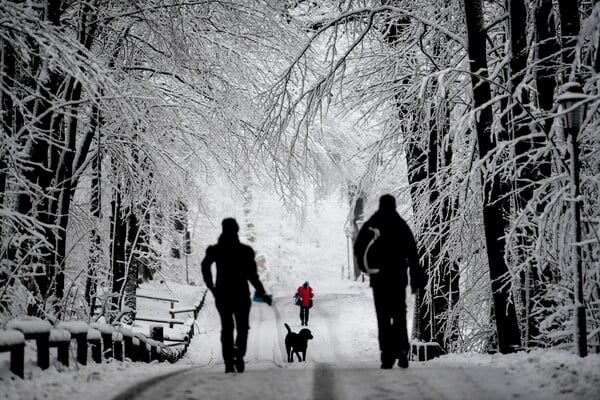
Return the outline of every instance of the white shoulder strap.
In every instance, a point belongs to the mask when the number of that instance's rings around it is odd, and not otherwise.
[[[363,262],[365,266],[365,268],[370,275],[377,274],[379,271],[379,269],[373,268],[374,269],[369,268],[368,262],[367,259],[367,255],[370,248],[373,244],[380,236],[380,232],[378,228],[372,227],[368,227],[369,230],[373,232],[373,237],[368,244],[363,255]]]

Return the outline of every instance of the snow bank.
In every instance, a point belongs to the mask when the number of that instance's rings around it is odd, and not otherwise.
[[[600,354],[592,354],[582,358],[572,352],[562,350],[542,349],[528,352],[521,352],[506,355],[498,354],[450,354],[427,362],[426,364],[447,367],[468,366],[492,366],[509,372],[518,376],[522,380],[526,381],[528,386],[540,392],[549,392],[548,398],[555,399],[600,399]]]

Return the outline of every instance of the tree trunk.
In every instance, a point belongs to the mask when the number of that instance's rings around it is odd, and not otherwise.
[[[497,174],[493,174],[494,166],[490,165],[485,169],[493,175],[482,177],[484,202],[483,209],[483,220],[494,306],[500,353],[508,353],[516,351],[521,344],[518,322],[510,288],[506,281],[509,277],[508,268],[504,260],[505,244],[503,237],[506,224],[506,217],[502,212],[501,206],[496,202],[503,194],[500,190],[500,179]],[[496,149],[496,141],[492,135],[492,130],[493,117],[490,103],[491,93],[488,78],[487,58],[485,41],[486,35],[483,16],[482,0],[464,0],[466,22],[468,38],[468,51],[473,91],[474,108],[480,111],[476,123],[476,128],[480,158],[483,159]]]
[[[573,63],[575,59],[575,48],[577,43],[577,39],[580,29],[579,0],[558,0],[560,15],[561,29],[562,61],[568,69]]]
[[[141,229],[138,219],[133,212],[129,214],[127,230],[128,254],[128,261],[126,271],[126,277],[125,285],[123,289],[123,294],[119,311],[127,310],[124,314],[128,320],[133,320],[135,316],[137,304],[136,301],[136,292],[138,284],[138,276],[139,266],[141,261],[139,241]]]
[[[54,185],[57,195],[57,201],[50,203],[55,205],[51,208],[57,211],[55,215],[57,228],[54,237],[54,249],[53,256],[50,262],[55,266],[55,287],[54,294],[58,302],[62,302],[64,295],[64,273],[66,254],[67,230],[69,219],[70,206],[72,198],[74,170],[73,172],[73,165],[75,157],[76,145],[76,137],[78,126],[78,106],[71,107],[71,114],[67,129],[67,136],[65,146],[56,166],[56,179]],[[66,96],[68,101],[78,101],[81,96],[81,84],[73,82],[73,87]],[[57,309],[57,316],[60,320],[60,309]]]
[[[101,171],[102,159],[100,147],[100,135],[98,129],[98,136],[97,151],[92,163],[93,176],[91,182],[91,194],[90,213],[95,224],[90,233],[90,247],[85,290],[85,300],[89,307],[90,317],[94,314],[96,298],[97,284],[97,270],[101,262],[101,240],[98,228],[101,216],[100,212],[101,208]]]
[[[252,208],[253,210],[253,194],[251,189],[248,184],[243,187],[243,213],[244,219],[243,223],[245,227],[244,235],[249,243],[254,243],[256,239],[255,227],[253,221]],[[250,181],[249,173],[246,174],[246,179]]]
[[[37,267],[36,282],[40,297],[38,301],[45,302],[49,297],[54,299],[55,312],[60,313],[60,304],[64,295],[64,265],[66,254],[66,236],[72,193],[76,184],[73,180],[76,139],[78,124],[78,104],[66,108],[56,107],[57,99],[66,102],[76,102],[81,98],[82,86],[75,78],[65,79],[62,73],[48,67],[46,61],[36,58],[40,52],[35,49],[30,49],[34,56],[30,65],[29,76],[48,76],[46,80],[38,80],[35,90],[40,95],[26,105],[32,117],[33,128],[22,144],[29,150],[29,159],[31,167],[22,172],[27,183],[19,196],[17,209],[20,214],[33,216],[41,226],[48,243],[42,243],[41,250],[30,260],[20,261]],[[42,17],[56,27],[60,27],[62,15],[66,5],[62,0],[50,0],[45,3]],[[80,41],[90,49],[96,27],[87,30],[86,19],[92,11],[88,3],[85,3],[80,26]],[[25,249],[31,246],[26,240],[22,245]],[[31,191],[29,187],[35,187],[36,191]]]
[[[458,289],[452,295],[455,281],[452,277],[452,272],[457,273],[456,266],[452,264],[446,254],[442,254],[442,246],[448,239],[448,224],[452,214],[452,204],[446,199],[440,200],[440,187],[445,183],[445,177],[440,167],[444,167],[451,160],[451,151],[447,153],[440,144],[444,143],[447,149],[451,148],[447,136],[449,129],[449,111],[442,100],[439,107],[435,107],[431,104],[426,104],[432,115],[436,114],[437,118],[430,118],[429,137],[426,144],[416,142],[423,129],[416,124],[406,128],[406,157],[413,212],[416,218],[422,222],[417,230],[416,235],[419,245],[419,259],[427,280],[426,293],[416,297],[415,310],[413,320],[413,338],[427,342],[435,340],[447,351],[451,346],[451,337],[456,337],[455,333],[450,333],[457,325],[449,319],[453,305],[457,302]],[[388,44],[393,46],[398,43],[401,34],[411,24],[407,17],[391,21],[386,37]],[[444,50],[445,38],[439,38],[433,48],[434,59],[442,59],[441,54]],[[411,113],[399,102],[398,107],[401,116]],[[437,82],[433,80],[432,87],[427,90],[432,94],[437,92]],[[413,121],[419,120],[419,115],[413,115]],[[450,159],[445,158],[450,154]]]
[[[15,57],[14,50],[10,44],[4,40],[0,40],[0,111],[1,117],[0,122],[1,132],[0,141],[6,143],[0,147],[0,210],[5,208],[5,195],[7,188],[9,150],[6,145],[9,138],[13,135],[15,122],[14,119],[14,105],[9,93],[13,93],[15,77]],[[0,217],[0,258],[4,258],[9,262],[14,261],[14,253],[8,239],[9,235],[6,229],[10,226],[7,219]],[[13,278],[11,274],[0,270],[0,287],[4,288],[13,283]],[[0,302],[0,314],[5,304]],[[8,268],[12,268],[14,264],[10,263]]]
[[[3,40],[0,43],[0,108],[2,116],[0,122],[3,132],[6,138],[11,137],[14,130],[14,115],[15,111],[13,101],[9,94],[13,92],[15,77],[15,57],[14,50],[10,43]],[[0,149],[0,209],[4,208],[7,180],[8,166],[7,159],[9,150],[3,145]],[[3,239],[3,231],[4,221],[0,220],[0,239]],[[0,251],[4,250],[0,248]]]
[[[450,123],[449,110],[441,110],[442,117],[440,122],[440,117],[436,118],[430,129],[428,161],[429,202],[432,213],[427,226],[424,230],[433,236],[432,240],[425,240],[429,245],[429,259],[427,263],[431,265],[432,273],[429,279],[435,281],[432,285],[430,310],[432,325],[432,335],[447,353],[451,351],[452,345],[458,338],[458,320],[453,317],[453,310],[459,299],[458,281],[459,277],[459,267],[455,262],[451,261],[447,252],[443,250],[443,244],[450,242],[449,224],[454,214],[454,205],[448,197],[439,200],[440,194],[446,179],[440,167],[446,167],[450,165],[452,158],[452,152],[448,138]],[[443,107],[440,103],[436,108]],[[433,114],[434,108],[432,104],[431,109]]]
[[[525,112],[529,102],[529,92],[524,88],[519,88],[527,72],[527,60],[528,50],[526,42],[527,34],[526,30],[527,10],[523,0],[509,1],[511,48],[512,52],[510,62],[512,102],[511,106],[513,139],[517,140],[515,147],[516,166],[515,171],[520,171],[520,175],[516,177],[515,182],[516,199],[515,200],[516,212],[522,212],[532,200],[535,187],[533,182],[539,182],[549,176],[542,176],[537,167],[539,163],[531,158],[531,152],[534,148],[544,146],[544,141],[540,139],[534,140],[525,138],[532,133],[529,125],[530,119]],[[538,277],[539,266],[530,255],[537,234],[537,230],[534,225],[517,228],[517,242],[519,247],[516,251],[518,264],[523,265],[520,275],[521,284],[522,322],[521,326],[525,331],[525,346],[532,344],[539,334],[538,322],[532,316],[534,299],[540,296],[541,288]]]
[[[29,111],[39,117],[35,124],[36,136],[30,140],[31,145],[30,158],[31,163],[34,167],[24,171],[25,179],[33,186],[39,186],[42,195],[36,194],[35,201],[32,197],[32,192],[28,191],[21,193],[18,206],[21,215],[32,215],[44,226],[43,233],[48,240],[49,244],[42,247],[36,258],[30,261],[32,265],[37,265],[35,281],[40,296],[37,300],[43,303],[52,296],[55,279],[56,266],[53,262],[55,249],[53,245],[55,231],[53,227],[55,222],[56,208],[51,208],[52,197],[57,195],[52,190],[52,183],[56,164],[59,156],[62,130],[62,116],[57,111],[52,111],[54,98],[61,98],[60,91],[64,77],[58,73],[48,68],[43,60],[36,58],[31,64],[34,69],[45,69],[48,76],[47,83],[38,81],[37,90],[40,95],[29,106]],[[48,21],[55,26],[61,26],[60,19],[62,11],[62,2],[58,0],[49,0],[45,5],[45,16]],[[31,243],[25,242],[24,246],[29,247]]]
[[[546,116],[551,112],[554,106],[554,92],[556,87],[557,59],[560,49],[556,35],[552,0],[539,0],[535,9],[535,44],[537,48],[535,59],[535,73],[537,92],[537,103]],[[551,297],[548,293],[548,285],[555,280],[558,274],[550,265],[532,264],[530,270],[523,273],[521,278],[523,289],[521,296],[525,300],[523,313],[526,317],[523,326],[527,329],[524,337],[526,346],[540,345],[539,336],[540,332],[539,323],[546,318],[555,305]],[[530,179],[531,188],[521,191],[520,196],[522,208],[531,200],[533,191],[538,189],[539,183],[551,176],[551,156],[542,154],[540,159],[530,161],[534,165],[529,165],[525,171],[524,179]],[[536,225],[533,230],[523,232],[523,236],[532,249],[532,239],[539,237],[539,231]],[[550,132],[552,120],[547,117],[538,121],[545,135]],[[532,140],[532,148],[536,149],[546,145],[545,136]],[[535,206],[538,215],[542,214],[546,206],[546,202],[538,202]],[[537,258],[530,257],[533,263]]]
[[[428,158],[422,144],[417,142],[411,134],[416,131],[417,127],[413,122],[413,126],[404,126],[404,139],[406,147],[405,155],[407,164],[407,172],[414,217],[423,215],[423,211],[419,206],[423,194],[419,188],[426,182],[428,170]],[[431,262],[425,246],[420,245],[418,249],[420,266],[426,281],[425,293],[421,292],[415,296],[415,307],[413,315],[413,321],[412,336],[419,341],[428,342],[432,340],[434,326],[433,322],[432,295],[430,276]],[[394,47],[400,43],[401,36],[410,25],[410,19],[404,16],[388,20],[383,31],[385,41],[389,46]],[[406,118],[410,119],[410,112],[398,98],[397,105],[400,120]],[[416,243],[424,243],[424,226],[415,232]],[[382,1],[383,5],[399,6],[397,1]],[[408,84],[409,78],[404,78],[403,83]],[[418,116],[413,114],[413,119],[417,120]]]
[[[171,252],[172,257],[179,259],[183,258],[182,257],[182,253],[185,253],[185,233],[187,230],[187,224],[188,214],[186,205],[181,201],[177,201],[177,208],[174,213],[173,220],[173,225],[175,233],[175,240],[172,247]],[[245,228],[248,228],[247,224]],[[249,236],[247,240],[250,240]]]
[[[596,73],[600,73],[600,28],[598,31],[596,42],[596,51],[594,65],[594,70]],[[593,8],[597,7],[598,3],[600,3],[600,0],[594,0],[594,6]]]
[[[415,309],[413,319],[413,327],[412,336],[419,341],[430,342],[434,336],[432,301],[433,297],[432,284],[430,277],[431,273],[431,264],[425,246],[418,246],[420,265],[424,273],[427,284],[426,290],[429,294],[429,302],[425,293],[420,293],[415,299]],[[423,185],[427,178],[427,154],[418,144],[410,139],[407,144],[406,156],[408,181],[410,189],[413,212],[415,216],[424,214],[419,207],[420,199],[423,193],[419,191],[419,186]],[[423,231],[418,229],[415,233],[418,243],[423,243]]]
[[[79,105],[69,106],[67,116],[61,115],[55,136],[60,138],[62,150],[57,147],[52,150],[54,155],[52,169],[55,173],[52,188],[55,194],[48,204],[48,210],[56,228],[53,237],[53,244],[54,250],[46,262],[54,266],[54,270],[49,271],[48,279],[54,282],[53,294],[57,302],[56,308],[57,316],[60,320],[60,309],[59,304],[63,301],[64,293],[64,272],[66,257],[67,228],[68,228],[71,201],[79,178],[75,175],[77,166],[75,161],[77,142],[77,135],[79,124]],[[89,51],[93,42],[98,24],[88,25],[88,21],[96,17],[96,9],[86,2],[82,6],[78,37],[81,44]],[[67,80],[64,98],[65,102],[78,102],[81,98],[82,84],[73,77]],[[92,140],[84,140],[80,149],[80,155],[84,157],[88,152]]]
[[[120,297],[126,277],[125,274],[125,267],[127,262],[126,255],[127,231],[127,225],[120,192],[120,185],[117,185],[113,193],[113,198],[111,202],[111,252],[112,292],[111,296],[112,304],[111,315],[119,310],[120,306]]]
[[[554,103],[554,92],[556,85],[556,77],[557,67],[556,58],[560,50],[560,46],[557,40],[554,19],[552,0],[539,0],[535,13],[537,56],[538,67],[536,70],[536,83],[538,95],[538,102],[543,111],[548,111],[552,110]],[[551,121],[545,119],[543,122],[546,133],[550,130]]]

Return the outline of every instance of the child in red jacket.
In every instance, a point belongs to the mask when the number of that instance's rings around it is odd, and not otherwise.
[[[309,286],[309,282],[305,281],[302,286],[298,287],[297,291],[295,295],[300,298],[300,317],[302,326],[308,326],[309,310],[312,306],[312,299],[314,296],[313,289]]]

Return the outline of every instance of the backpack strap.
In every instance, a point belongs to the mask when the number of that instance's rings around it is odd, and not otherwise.
[[[376,268],[370,268],[368,264],[367,257],[368,252],[371,247],[381,235],[380,231],[378,228],[374,227],[368,227],[369,230],[373,232],[373,237],[369,242],[366,247],[365,251],[363,254],[363,263],[368,274],[371,275],[377,274],[380,270]]]

